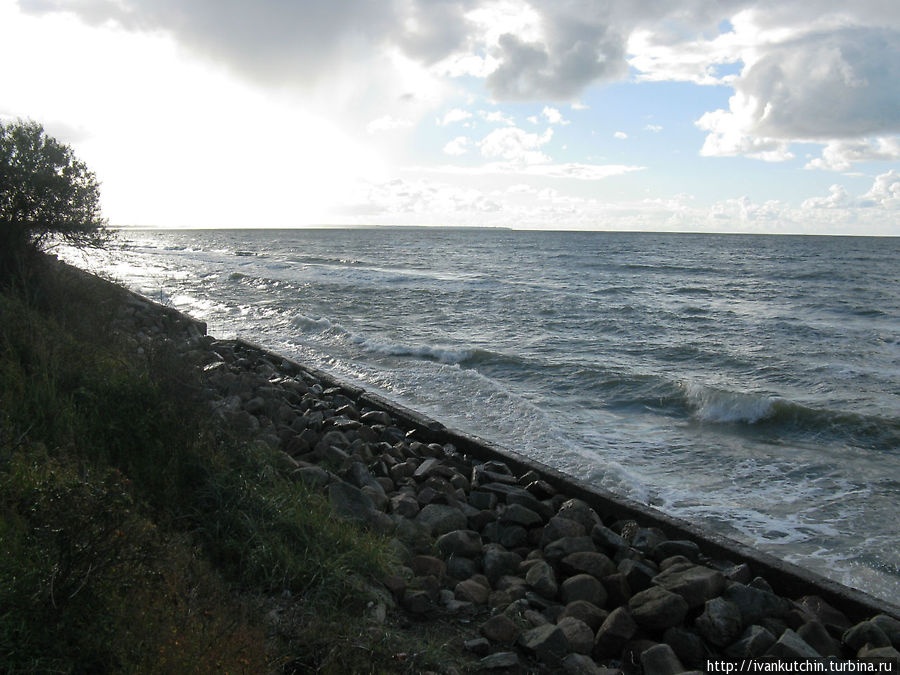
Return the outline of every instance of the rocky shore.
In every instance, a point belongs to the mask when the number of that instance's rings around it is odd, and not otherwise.
[[[221,423],[285,453],[297,480],[328,495],[338,515],[388,537],[400,564],[394,574],[383,580],[370,609],[375,623],[392,613],[401,613],[408,622],[453,621],[468,656],[465,667],[474,672],[673,673],[707,670],[709,661],[747,658],[792,660],[823,657],[887,659],[900,669],[900,619],[886,612],[860,616],[859,607],[844,608],[813,592],[795,596],[749,561],[722,556],[722,549],[667,533],[661,528],[618,513],[597,509],[540,471],[498,459],[477,458],[449,440],[440,443],[440,425],[412,424],[379,404],[378,398],[246,342],[208,337],[202,324],[135,296],[123,306],[122,329],[134,335],[136,349],[148,350],[160,339],[174,343],[202,369],[204,388],[200,393]]]

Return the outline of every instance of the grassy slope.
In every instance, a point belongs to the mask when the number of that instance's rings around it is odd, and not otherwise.
[[[61,277],[52,265],[28,282],[28,292],[0,291],[0,670],[7,672],[292,672],[372,672],[422,669],[426,664],[419,656],[401,667],[393,654],[423,651],[386,628],[365,623],[366,582],[391,564],[383,541],[333,518],[328,503],[286,478],[277,456],[253,444],[221,436],[194,395],[197,388],[193,369],[183,356],[162,345],[138,357],[128,336],[116,337],[112,320],[121,298],[106,287]]]

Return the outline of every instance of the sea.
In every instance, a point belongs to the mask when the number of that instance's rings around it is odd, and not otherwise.
[[[63,257],[208,323],[210,334],[254,341],[593,484],[631,498],[889,601],[900,602],[900,238],[536,231],[376,227],[351,229],[123,230],[109,250],[87,255],[64,250]]]

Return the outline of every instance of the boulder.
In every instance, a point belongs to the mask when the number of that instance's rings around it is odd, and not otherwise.
[[[723,598],[719,597],[708,600],[705,604],[703,613],[696,618],[695,625],[701,636],[712,644],[721,647],[728,645],[735,641],[742,632],[742,622],[740,610],[735,604]]]
[[[577,600],[584,600],[598,607],[603,607],[607,599],[607,593],[604,587],[600,581],[591,575],[581,573],[568,578],[560,585],[560,596],[563,602],[567,604]]]
[[[767,655],[775,658],[787,660],[812,659],[822,657],[819,653],[809,645],[793,630],[787,629],[768,651]]]
[[[366,523],[375,512],[375,506],[371,499],[358,488],[346,482],[338,480],[331,483],[328,487],[328,495],[336,514],[345,519],[362,524]]]
[[[438,536],[452,531],[465,529],[467,522],[466,516],[458,509],[449,505],[432,503],[425,505],[414,519],[428,529],[433,536]]]
[[[742,658],[758,658],[765,654],[776,642],[776,636],[763,626],[755,625],[749,627],[743,632],[738,640],[726,648],[724,653],[727,657],[735,659]]]
[[[518,625],[511,619],[503,614],[498,614],[485,621],[479,628],[481,634],[491,641],[497,643],[512,643],[516,641],[520,631]]]
[[[617,658],[621,653],[625,645],[637,632],[638,628],[627,608],[619,607],[609,614],[596,633],[592,653],[593,657],[598,660],[610,658]]]
[[[859,623],[845,631],[842,637],[842,642],[855,653],[865,645],[875,648],[888,647],[892,646],[889,638],[877,623],[871,620],[867,620]]]
[[[539,560],[530,566],[525,576],[526,583],[537,593],[547,599],[553,599],[556,595],[558,590],[558,586],[553,568],[545,560]]]
[[[601,579],[612,574],[616,573],[617,569],[615,565],[609,557],[604,554],[593,551],[580,551],[571,553],[560,560],[560,567],[565,573],[572,574],[585,573]]]
[[[480,535],[473,530],[453,530],[442,535],[437,540],[438,549],[445,558],[453,555],[471,558],[481,557],[482,551],[482,541]]]
[[[552,624],[546,624],[526,631],[519,636],[518,640],[519,644],[528,654],[532,655],[544,663],[550,665],[558,663],[565,657],[569,650],[569,644],[563,631],[560,627]]]
[[[688,610],[688,606],[686,602],[681,596],[659,587],[654,586],[632,596],[628,603],[628,607],[636,623],[646,629],[652,631],[662,631],[668,628],[682,623]]]
[[[594,637],[594,633],[588,625],[582,621],[573,617],[569,616],[560,619],[557,624],[565,635],[569,645],[570,651],[582,654],[590,654],[593,647]]]
[[[642,652],[640,656],[640,661],[644,675],[675,675],[684,671],[685,669],[670,645],[664,643],[655,645]]]
[[[568,617],[572,617],[584,622],[590,627],[592,631],[596,632],[610,613],[585,600],[574,600],[566,605],[560,615],[560,619]]]
[[[697,565],[688,567],[671,567],[652,578],[652,583],[681,596],[687,603],[689,608],[703,606],[706,601],[716,597],[721,594],[725,586],[725,577],[721,572],[702,566]]]

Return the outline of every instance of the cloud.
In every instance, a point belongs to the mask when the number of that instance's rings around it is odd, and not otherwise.
[[[566,125],[571,124],[569,120],[564,119],[560,111],[553,107],[545,106],[542,111],[542,116],[546,119],[549,124],[553,124]]]
[[[514,118],[499,110],[491,111],[486,111],[482,110],[478,112],[479,116],[486,121],[490,123],[498,123],[510,126],[514,126],[515,122]]]
[[[468,138],[464,136],[458,136],[446,144],[443,149],[443,152],[447,154],[457,156],[465,154],[468,152],[468,147],[470,142]]]
[[[829,142],[822,151],[822,156],[808,162],[805,168],[810,169],[823,169],[835,171],[847,171],[851,169],[854,162],[884,161],[895,161],[900,160],[900,140],[896,137],[884,137],[873,139],[867,139],[856,141],[839,140]]]
[[[653,133],[658,133],[658,132],[662,131],[663,127],[660,125],[658,125],[649,124],[644,127],[644,130],[649,131]]]
[[[871,209],[900,210],[900,173],[893,169],[876,177],[870,190],[866,193],[857,197],[851,196],[843,186],[837,184],[830,186],[828,197],[815,197],[805,200],[801,206],[805,209]]]
[[[614,138],[620,140],[624,140],[628,138],[628,134],[622,131],[616,131],[613,135]]]
[[[550,127],[542,134],[530,133],[515,127],[506,127],[493,131],[478,143],[484,157],[490,159],[502,159],[527,165],[545,163],[551,160],[539,149],[551,140],[554,132]]]
[[[437,120],[437,124],[440,126],[446,126],[452,123],[463,121],[472,117],[472,113],[462,109],[456,108],[445,113],[444,117]]]
[[[398,119],[388,115],[386,115],[370,121],[366,126],[367,133],[372,134],[380,132],[411,127],[414,123],[410,120],[406,119]]]

